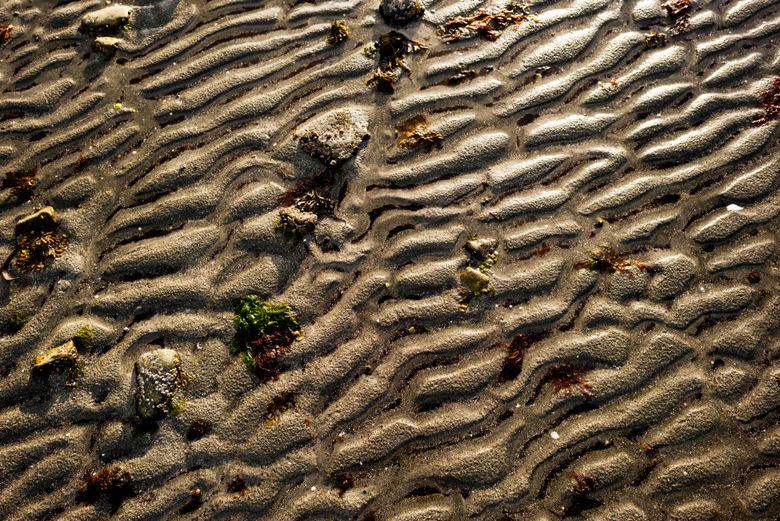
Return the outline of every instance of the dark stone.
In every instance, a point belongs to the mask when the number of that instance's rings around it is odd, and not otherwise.
[[[380,13],[387,24],[392,25],[403,25],[418,19],[422,18],[425,9],[420,0],[382,0],[379,9]]]

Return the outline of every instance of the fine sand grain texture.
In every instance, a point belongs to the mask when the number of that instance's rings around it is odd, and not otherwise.
[[[397,0],[381,14],[377,0],[4,0],[0,4],[0,245],[5,279],[0,286],[0,520],[130,520],[456,520],[775,521],[780,515],[780,270],[777,263],[780,183],[780,1],[768,0],[645,0],[533,0],[524,9],[500,0]],[[289,308],[298,319],[240,347],[234,340],[234,302],[248,294]],[[478,28],[475,20],[501,14],[507,23]],[[255,354],[269,345],[262,372]]]

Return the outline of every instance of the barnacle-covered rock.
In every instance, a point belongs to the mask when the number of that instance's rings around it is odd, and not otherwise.
[[[494,290],[489,277],[484,272],[488,270],[481,267],[477,268],[470,266],[464,269],[460,274],[459,307],[461,311],[467,311],[472,300],[482,295],[492,293]]]
[[[136,411],[139,418],[143,421],[155,421],[180,410],[183,405],[182,390],[187,384],[190,378],[182,371],[180,355],[174,350],[161,348],[145,353],[135,363],[137,384],[136,399]]]
[[[382,0],[379,9],[380,13],[385,21],[390,25],[402,25],[421,18],[424,14],[425,8],[420,0]]]
[[[398,133],[398,138],[397,145],[402,148],[411,148],[424,147],[429,151],[440,146],[442,139],[441,133],[431,128],[425,115],[419,115],[395,126]]]
[[[117,29],[127,25],[130,21],[133,11],[133,7],[124,5],[111,5],[104,8],[87,14],[82,17],[81,26],[83,30],[88,30],[95,31],[103,29]]]
[[[345,161],[354,155],[364,138],[368,136],[368,119],[365,112],[357,109],[350,109],[331,112],[317,118],[296,133],[303,151],[329,165],[336,165]]]
[[[83,373],[83,362],[80,358],[76,347],[73,341],[70,340],[62,345],[52,348],[41,354],[36,355],[32,370],[33,375],[47,377],[54,373],[67,373],[68,377],[64,385],[69,386],[75,385],[75,381]]]

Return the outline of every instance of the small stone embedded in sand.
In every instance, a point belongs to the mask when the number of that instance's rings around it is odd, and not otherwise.
[[[143,354],[135,363],[137,383],[136,400],[136,411],[139,418],[145,421],[152,421],[160,419],[169,414],[178,412],[183,405],[183,400],[180,395],[182,389],[187,383],[189,379],[182,370],[180,356],[175,350],[161,348]]]
[[[465,247],[467,251],[478,258],[483,260],[498,247],[498,241],[493,238],[475,238],[466,242]]]
[[[133,10],[133,6],[117,5],[112,5],[82,16],[81,25],[82,29],[89,30],[112,29],[117,29],[129,23]]]
[[[462,283],[466,287],[474,294],[478,294],[487,289],[490,283],[489,277],[480,271],[471,267],[467,267],[461,272],[460,277]]]
[[[298,133],[300,146],[305,152],[329,165],[334,166],[347,160],[356,152],[364,138],[368,136],[368,122],[366,114],[362,111],[351,109],[332,112],[319,117],[307,125],[303,131]]]
[[[559,433],[556,431],[552,431],[551,430],[550,435],[553,440],[558,440],[560,437]]]
[[[299,241],[306,235],[312,232],[318,221],[318,217],[316,213],[303,211],[294,206],[282,208],[279,212],[279,217],[274,221],[273,226],[274,231],[283,235],[286,239],[294,241]]]
[[[390,25],[402,25],[421,18],[425,12],[425,8],[420,0],[382,0],[379,9],[380,13],[385,21]]]
[[[117,50],[124,40],[115,37],[105,36],[100,36],[95,38],[93,46],[96,50],[105,54],[112,54]]]

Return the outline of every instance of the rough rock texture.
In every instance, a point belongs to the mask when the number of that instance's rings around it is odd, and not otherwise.
[[[174,410],[177,398],[183,385],[183,375],[180,356],[174,349],[156,349],[145,353],[139,358],[135,365],[137,386],[136,395],[136,411],[141,420],[158,420]]]
[[[407,53],[390,95],[367,86],[383,58],[368,45],[390,31],[372,1],[134,0],[130,28],[116,27],[104,35],[123,39],[112,54],[93,50],[96,33],[81,30],[82,17],[111,5],[101,0],[2,0],[0,22],[14,27],[0,54],[0,252],[4,262],[16,249],[15,222],[46,205],[53,206],[69,247],[39,270],[0,283],[0,520],[105,520],[111,516],[105,502],[83,503],[76,496],[87,470],[119,467],[132,475],[134,496],[124,498],[113,520],[319,521],[456,520],[776,521],[780,512],[780,247],[780,123],[769,106],[780,65],[780,3],[776,0],[701,0],[674,22],[658,0],[538,0],[528,3],[533,14],[489,37],[445,43],[438,28],[456,17],[472,21],[498,14],[510,2],[428,1],[424,18],[395,29],[427,50]],[[302,337],[282,357],[278,378],[261,379],[230,353],[234,301],[249,294],[290,307],[299,316]],[[136,360],[159,346],[175,350],[193,379],[181,393],[185,408],[135,432]],[[78,352],[85,369],[72,388],[30,374],[36,355],[67,342],[86,323],[96,330],[92,342]],[[334,203],[302,241],[290,241],[273,229],[282,209],[312,190]],[[437,137],[437,146],[400,147],[397,126],[421,116]],[[461,272],[483,267],[491,288],[462,306]],[[497,240],[498,260],[488,267],[464,246],[474,236]],[[587,269],[592,254],[610,247],[621,270]],[[353,33],[338,47],[326,42],[332,22],[344,19]],[[13,179],[24,180],[28,199],[11,194]],[[8,326],[18,312],[31,319],[20,330]],[[667,34],[665,46],[645,43],[652,32]],[[187,437],[192,425],[210,425],[208,435]]]
[[[305,152],[327,164],[334,165],[345,161],[353,155],[361,144],[364,138],[368,136],[368,121],[364,112],[356,110],[339,110],[320,117],[309,123],[298,133],[300,146]]]
[[[425,8],[420,0],[382,0],[378,9],[386,23],[397,26],[404,25],[410,22],[421,18],[425,12]]]

